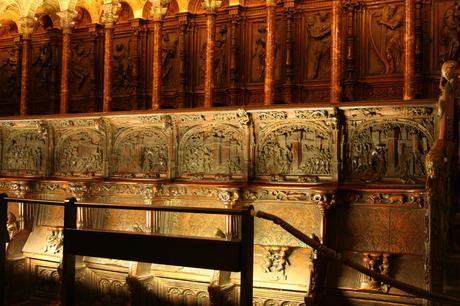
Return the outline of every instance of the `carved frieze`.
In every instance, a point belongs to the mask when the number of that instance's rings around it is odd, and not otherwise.
[[[119,130],[114,137],[111,171],[113,176],[144,178],[156,178],[167,175],[169,154],[168,153],[168,146],[169,142],[168,137],[162,129],[155,127],[137,127],[133,128],[126,128]]]
[[[243,135],[242,131],[231,125],[223,124],[211,124],[207,125],[194,127],[189,130],[181,137],[178,151],[179,177],[184,178],[199,179],[228,180],[242,176],[244,164],[243,145]]]
[[[46,122],[40,121],[26,121],[22,122],[7,122],[3,123],[3,135],[2,174],[7,175],[40,176],[47,175],[48,143],[48,128]]]

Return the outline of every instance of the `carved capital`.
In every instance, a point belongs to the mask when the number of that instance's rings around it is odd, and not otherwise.
[[[203,0],[202,3],[202,8],[208,11],[208,13],[215,13],[216,9],[221,7],[222,3],[222,1],[220,0]]]
[[[363,9],[365,5],[363,1],[357,0],[346,0],[342,5],[342,9],[344,13],[350,13]]]
[[[170,1],[171,0],[151,0],[152,5],[150,11],[150,15],[153,20],[157,21],[161,21],[166,14]]]
[[[220,201],[224,203],[225,207],[231,208],[236,207],[240,196],[239,195],[238,191],[227,190],[223,190],[218,193],[218,197]]]
[[[20,31],[22,35],[23,39],[30,39],[34,28],[34,25],[35,21],[33,17],[27,16],[23,16],[25,17],[20,17]]]
[[[317,193],[313,195],[312,199],[319,208],[324,211],[329,209],[333,207],[336,203],[335,198],[335,194],[333,193]]]
[[[118,18],[118,16],[121,10],[121,4],[117,2],[110,0],[104,0],[102,7],[101,23],[105,24],[106,28],[107,26],[109,27],[113,26],[116,22]]]
[[[74,19],[78,14],[79,13],[75,10],[68,9],[63,11],[55,13],[60,17],[60,19],[61,27],[63,31],[63,32],[70,31],[75,26],[75,22]]]

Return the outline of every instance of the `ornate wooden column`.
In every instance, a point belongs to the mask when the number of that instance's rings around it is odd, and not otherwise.
[[[178,51],[179,65],[179,87],[177,93],[177,104],[178,108],[184,108],[186,105],[186,84],[187,80],[186,75],[186,51],[185,47],[186,37],[188,29],[188,15],[183,13],[177,15],[179,23]]]
[[[230,78],[229,76],[230,82],[229,95],[230,101],[230,105],[238,105],[238,95],[239,91],[238,84],[238,42],[237,33],[239,21],[240,20],[238,7],[233,7],[229,9],[229,13],[231,17],[230,40]]]
[[[330,102],[332,104],[336,104],[340,103],[342,96],[342,29],[342,0],[333,0],[332,15],[332,24],[331,26],[332,40],[331,61],[332,65],[331,69]]]
[[[152,109],[157,110],[161,108],[161,102],[160,104],[161,94],[161,86],[162,64],[162,30],[163,18],[167,11],[167,7],[170,2],[167,0],[153,0],[152,3],[151,14],[153,21],[153,34],[154,38],[153,45],[153,54],[152,77]]]
[[[295,2],[291,0],[284,3],[285,7],[286,33],[286,50],[285,73],[285,83],[283,87],[283,96],[285,103],[289,104],[293,102],[293,92],[294,70],[293,52],[294,44],[293,21],[295,13],[294,6]]]
[[[203,7],[207,10],[206,35],[206,54],[205,69],[204,92],[204,107],[207,108],[212,107],[215,99],[215,79],[214,66],[215,60],[215,25],[216,15],[215,10],[221,6],[222,1],[214,0],[203,0]]]
[[[72,29],[75,25],[74,18],[78,15],[77,11],[68,9],[57,13],[60,18],[61,25],[62,29],[62,56],[61,63],[60,106],[59,111],[62,115],[68,112],[69,100],[70,96],[69,87],[69,75],[70,71],[71,49],[71,39]]]
[[[21,116],[27,115],[28,102],[29,96],[29,74],[30,70],[31,42],[31,35],[33,31],[34,21],[32,17],[27,16],[20,18],[20,24],[22,35],[22,52],[21,75],[21,91],[19,112]]]
[[[346,44],[345,48],[346,52],[345,77],[343,92],[343,96],[348,100],[351,101],[355,99],[355,77],[354,79],[355,69],[354,48],[355,36],[354,17],[357,11],[361,9],[364,5],[361,1],[351,0],[346,0],[343,4],[343,12],[347,17]]]
[[[116,3],[111,0],[104,0],[101,21],[104,25],[104,55],[103,98],[103,112],[107,112],[111,110],[112,94],[112,75],[113,41],[113,28],[118,16],[121,7],[120,4]]]
[[[404,64],[404,85],[403,100],[410,100],[415,98],[415,49],[416,45],[415,42],[416,38],[415,23],[415,0],[406,0],[405,3],[405,49],[404,53],[405,57]]]
[[[276,4],[275,0],[267,0],[266,4],[267,18],[267,30],[266,53],[265,68],[264,91],[264,105],[270,105],[274,103],[275,97],[275,55],[276,47],[275,43],[276,11]]]

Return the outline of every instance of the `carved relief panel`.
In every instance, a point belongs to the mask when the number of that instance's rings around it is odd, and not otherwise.
[[[113,46],[113,59],[112,74],[113,86],[112,86],[114,95],[125,95],[131,93],[132,84],[134,80],[133,77],[133,69],[135,64],[134,62],[133,55],[134,51],[132,45],[132,40],[127,37],[118,37],[114,39]]]
[[[92,88],[92,84],[95,80],[95,75],[93,66],[94,60],[93,62],[94,55],[95,49],[94,51],[95,46],[90,43],[83,40],[77,39],[79,40],[73,39],[72,42],[70,72],[70,82],[69,82],[71,94],[73,96],[90,96]]]
[[[244,126],[250,121],[247,113],[243,111],[238,112],[214,113],[203,115],[183,115],[179,118],[180,122],[178,127],[179,131],[178,160],[178,177],[186,179],[190,179],[201,180],[205,179],[216,180],[224,180],[241,179],[246,171],[245,160],[247,159],[244,149],[247,145],[247,141],[244,136]]]
[[[403,68],[404,34],[404,5],[399,1],[387,1],[384,3],[379,2],[366,4],[366,10],[364,15],[363,28],[365,32],[362,38],[363,45],[361,49],[364,51],[365,61],[361,63],[365,75],[390,75],[402,73]]]
[[[43,176],[47,175],[48,147],[49,144],[47,123],[42,121],[29,121],[11,122],[2,122],[3,145],[2,150],[2,174],[7,175],[38,176]]]
[[[333,165],[337,157],[334,151],[334,146],[337,142],[337,136],[334,131],[336,127],[336,118],[333,110],[306,110],[304,111],[277,111],[257,112],[255,121],[257,133],[257,143],[255,163],[255,174],[257,178],[265,180],[285,182],[289,181],[302,183],[307,182],[318,182],[322,180],[331,180],[333,175],[338,172]]]
[[[117,118],[112,121],[113,127],[113,146],[112,150],[110,175],[114,177],[137,178],[163,178],[168,176],[168,169],[171,145],[170,134],[171,120],[169,116],[139,116],[136,118]]]
[[[364,109],[351,109],[345,111],[348,122],[345,177],[365,183],[384,181],[389,182],[411,184],[424,182],[425,178],[424,159],[433,142],[433,126],[432,109],[428,107],[413,107],[404,109],[399,108],[387,109],[380,108]]]
[[[2,97],[3,102],[9,101],[12,104],[16,104],[19,96],[20,72],[20,66],[18,48],[15,48],[13,44],[9,46],[5,46],[0,49],[0,93]],[[9,114],[15,114],[13,113],[15,106],[11,106],[2,112],[6,115]]]
[[[309,11],[305,12],[305,30],[301,32],[303,37],[301,38],[305,40],[305,48],[303,53],[305,56],[305,74],[304,79],[309,80],[315,80],[328,79],[330,73],[331,35],[331,29],[332,13],[328,10],[321,10],[319,11]]]
[[[53,173],[57,176],[81,176],[86,177],[105,176],[106,172],[107,146],[107,139],[109,131],[109,125],[105,118],[97,119],[74,119],[58,121],[53,121],[52,124],[54,128],[54,166]]]
[[[162,90],[173,91],[177,90],[178,70],[178,50],[178,45],[179,39],[177,31],[163,31],[162,42],[161,62],[162,72],[161,76]]]

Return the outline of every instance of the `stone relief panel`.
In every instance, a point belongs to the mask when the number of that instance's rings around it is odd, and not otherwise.
[[[48,145],[49,145],[48,136],[48,128],[46,123],[42,121],[24,121],[20,122],[3,122],[2,174],[7,175],[39,176],[43,176],[47,175]]]
[[[166,177],[168,172],[168,146],[169,142],[168,135],[158,127],[136,127],[130,128],[126,127],[121,129],[114,137],[112,155],[111,176],[117,177],[152,178]]]
[[[54,175],[59,176],[79,176],[88,177],[105,176],[106,167],[105,164],[107,153],[107,136],[109,129],[107,119],[98,118],[100,119],[93,119],[67,120],[59,122],[53,122],[55,130],[54,167]]]
[[[179,178],[200,180],[204,179],[219,180],[229,180],[242,177],[244,168],[244,140],[242,130],[230,124],[209,124],[191,127],[180,139],[178,154]]]
[[[330,119],[327,111],[298,111],[294,112],[262,112],[257,114],[257,142],[255,170],[257,178],[274,181],[318,182],[322,178],[330,178],[336,172],[333,168],[335,157],[333,146],[335,142],[335,138],[332,127],[336,124]],[[318,119],[313,122],[313,118]]]
[[[349,117],[346,153],[346,164],[345,177],[352,179],[366,183],[371,183],[384,181],[411,184],[424,182],[425,178],[424,159],[433,142],[433,126],[432,109],[427,107],[405,109],[397,113],[397,109],[364,109],[347,111],[345,116]]]

